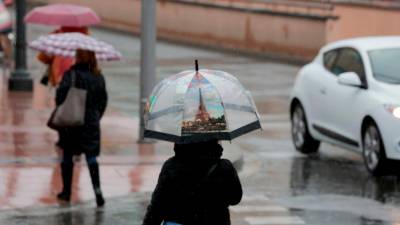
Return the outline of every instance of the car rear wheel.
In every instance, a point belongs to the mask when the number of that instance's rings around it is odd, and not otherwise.
[[[295,148],[300,152],[305,154],[309,154],[318,152],[318,147],[319,149],[320,142],[316,140],[310,135],[309,130],[307,126],[307,121],[306,116],[302,107],[299,103],[294,106],[294,107],[291,114],[291,130],[292,138]]]
[[[363,156],[365,165],[367,169],[372,175],[377,176],[383,175],[386,171],[385,167],[388,160],[387,160],[381,136],[378,128],[374,122],[370,122],[364,130],[363,135]]]

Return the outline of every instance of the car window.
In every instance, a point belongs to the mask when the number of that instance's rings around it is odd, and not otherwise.
[[[328,70],[331,70],[332,67],[338,54],[338,50],[334,49],[336,50],[327,51],[329,52],[324,53],[323,59],[325,68]]]
[[[335,74],[338,75],[345,72],[354,72],[358,74],[363,82],[365,79],[364,67],[363,64],[362,59],[360,55],[356,50],[349,48],[343,48],[345,49],[341,49],[339,53],[335,62],[330,71]]]
[[[393,48],[391,49],[381,49],[370,51],[368,53],[371,63],[373,75],[376,80],[387,83],[392,84],[400,84],[400,73],[399,75],[400,67],[400,63],[397,62],[400,57],[400,48]]]

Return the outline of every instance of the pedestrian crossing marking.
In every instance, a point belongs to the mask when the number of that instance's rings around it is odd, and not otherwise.
[[[262,212],[287,212],[289,211],[285,208],[280,206],[259,206],[243,205],[245,206],[240,205],[239,206],[235,206],[230,208],[233,213],[243,213]]]
[[[230,211],[231,211],[236,224],[259,225],[301,225],[306,223],[300,217],[292,214],[289,209],[273,202],[266,196],[261,194],[256,194],[252,195],[247,195],[243,196],[241,205],[230,207]]]
[[[270,216],[272,217],[247,217],[246,216],[245,221],[251,225],[294,225],[305,224],[305,222],[303,220],[296,216],[278,216],[274,217]]]
[[[267,197],[262,195],[255,195],[253,196],[245,196],[242,198],[242,202],[257,201],[267,201],[271,200]]]

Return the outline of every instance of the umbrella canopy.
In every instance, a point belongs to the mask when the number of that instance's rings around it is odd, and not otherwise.
[[[56,25],[63,26],[80,27],[87,26],[96,24],[100,22],[100,18],[98,16],[91,8],[82,6],[67,4],[54,4],[35,8],[27,14],[25,18],[25,22],[29,23],[33,23],[47,25]]]
[[[75,53],[77,49],[89,50],[95,52],[98,59],[107,61],[112,60],[120,60],[122,57],[120,53],[111,45],[102,41],[96,40],[95,38],[79,33],[60,33],[58,34],[52,34],[39,37],[37,40],[32,41],[29,45],[30,48],[43,52],[49,55],[53,55],[67,57],[75,57]]]
[[[253,100],[249,92],[240,83],[234,76],[222,71],[208,70],[204,69],[197,71],[185,71],[164,80],[155,87],[150,97],[146,108],[145,121],[145,137],[159,139],[179,143],[187,143],[204,141],[216,139],[221,140],[231,140],[239,136],[254,130],[261,128],[257,111]]]

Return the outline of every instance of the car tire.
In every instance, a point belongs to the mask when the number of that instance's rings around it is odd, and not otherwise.
[[[317,153],[320,145],[320,141],[316,140],[310,135],[309,130],[307,124],[307,119],[303,108],[300,103],[294,104],[291,114],[291,131],[292,139],[295,149],[304,154],[310,154]]]
[[[367,124],[363,130],[362,137],[362,146],[363,150],[362,153],[365,165],[367,169],[372,175],[376,176],[380,176],[385,175],[388,161],[379,129],[375,123],[371,121]]]

